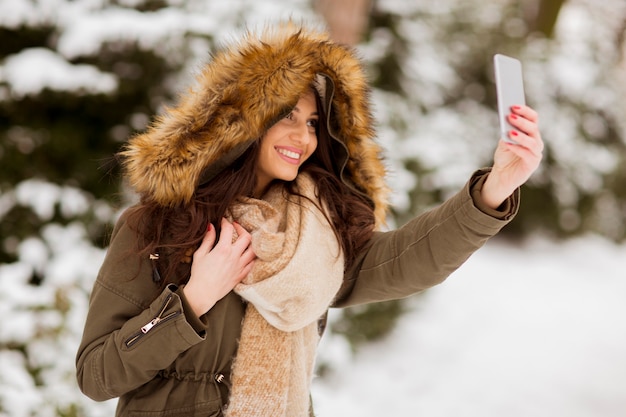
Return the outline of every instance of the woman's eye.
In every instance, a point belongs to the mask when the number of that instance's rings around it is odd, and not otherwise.
[[[306,122],[309,127],[317,128],[318,126],[318,120],[316,119],[312,119]]]
[[[284,119],[293,120],[293,112],[291,112],[284,117],[286,118]]]

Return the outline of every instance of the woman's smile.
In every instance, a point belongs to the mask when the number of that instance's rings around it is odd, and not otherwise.
[[[279,147],[275,147],[275,148],[280,157],[290,164],[294,164],[296,165],[300,163],[300,159],[303,151],[299,149],[283,147]]]

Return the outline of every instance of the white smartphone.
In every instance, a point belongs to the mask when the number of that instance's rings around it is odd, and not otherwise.
[[[501,138],[506,142],[517,143],[509,137],[509,131],[517,129],[510,125],[507,119],[507,115],[511,113],[511,106],[516,105],[525,105],[525,97],[523,81],[522,66],[520,60],[501,54],[496,54],[494,57],[494,62],[498,109]]]

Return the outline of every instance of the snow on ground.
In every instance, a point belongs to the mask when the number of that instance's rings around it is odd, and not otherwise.
[[[466,417],[480,416],[535,417],[620,417],[626,414],[626,277],[626,248],[595,237],[553,243],[539,237],[518,247],[493,239],[444,283],[411,300],[412,311],[403,317],[388,339],[362,347],[351,361],[342,359],[349,356],[346,345],[333,336],[323,339],[320,354],[331,361],[335,370],[331,378],[318,379],[314,382],[313,397],[318,416],[381,416]]]

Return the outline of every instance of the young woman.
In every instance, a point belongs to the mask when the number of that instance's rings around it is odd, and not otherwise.
[[[499,141],[492,168],[477,171],[457,195],[395,231],[377,231],[385,219],[387,190],[381,150],[375,142],[368,87],[361,64],[351,49],[331,42],[325,34],[287,24],[244,39],[216,53],[198,77],[198,83],[144,133],[131,139],[121,155],[128,180],[142,200],[123,214],[113,232],[108,252],[94,286],[83,338],[77,354],[77,377],[83,393],[98,401],[119,397],[117,416],[305,416],[312,412],[309,395],[317,343],[322,333],[328,308],[407,297],[441,282],[514,217],[519,205],[519,188],[539,166],[543,147],[534,110],[524,106],[512,108],[509,120],[523,133],[511,132],[517,144]]]

